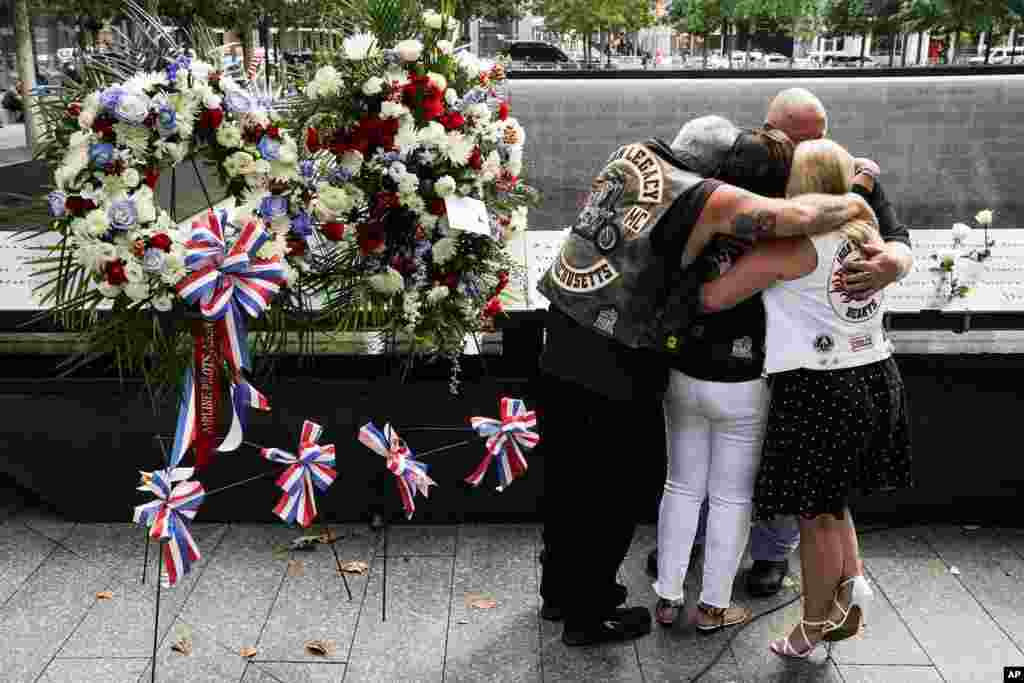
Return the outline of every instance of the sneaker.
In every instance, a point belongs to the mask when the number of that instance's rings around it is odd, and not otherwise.
[[[561,606],[549,600],[545,600],[540,612],[540,616],[544,619],[550,621],[560,621],[563,617],[563,611]],[[616,605],[621,605],[626,601],[628,593],[627,589],[624,585],[616,584],[617,600]]]
[[[726,608],[717,608],[699,602],[697,611],[696,626],[699,632],[710,633],[731,626],[741,624],[749,620],[753,614],[749,608],[733,606]]]
[[[648,609],[643,607],[619,608],[607,616],[591,623],[567,625],[563,631],[562,642],[571,647],[629,640],[648,634],[651,630],[651,615]]]

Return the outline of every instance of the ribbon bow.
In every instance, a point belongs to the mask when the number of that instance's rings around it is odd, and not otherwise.
[[[269,237],[257,222],[248,222],[229,250],[224,240],[223,226],[227,221],[227,213],[223,210],[219,219],[211,209],[203,220],[194,221],[186,250],[185,265],[191,273],[176,285],[179,295],[187,302],[198,306],[203,319],[216,323],[218,343],[233,372],[231,392],[234,418],[230,429],[217,451],[232,451],[240,447],[245,426],[246,407],[269,410],[269,401],[243,378],[241,369],[251,370],[251,363],[247,339],[247,317],[257,318],[266,310],[284,282],[284,271],[280,256],[261,260],[255,255]]]
[[[277,480],[277,484],[284,492],[274,509],[275,514],[288,524],[298,523],[301,527],[309,527],[317,514],[314,487],[324,492],[333,483],[337,475],[335,464],[335,448],[333,444],[323,445],[316,444],[322,432],[321,426],[311,421],[305,420],[300,438],[298,456],[276,448],[261,449],[261,455],[269,460],[290,465]]]
[[[204,487],[197,481],[187,481],[194,473],[194,468],[179,468],[170,463],[167,468],[153,472],[141,472],[142,483],[137,490],[154,493],[158,500],[134,507],[134,523],[150,527],[150,538],[166,541],[163,545],[163,559],[170,585],[174,585],[181,577],[189,573],[192,563],[201,559],[201,554],[188,528],[188,522],[194,519],[205,495]]]
[[[499,484],[496,488],[500,493],[527,470],[527,462],[522,449],[530,450],[540,442],[540,436],[529,428],[536,427],[537,421],[535,412],[526,410],[525,404],[521,399],[501,398],[500,420],[483,417],[471,417],[470,423],[479,436],[486,438],[486,455],[465,481],[472,486],[479,486],[491,461],[494,461]]]
[[[359,430],[358,440],[371,450],[385,458],[387,467],[395,476],[398,489],[408,519],[412,519],[415,509],[414,494],[419,491],[425,499],[429,497],[429,486],[437,484],[426,474],[430,466],[414,459],[412,451],[392,428],[390,424],[386,424],[382,432],[370,421]]]

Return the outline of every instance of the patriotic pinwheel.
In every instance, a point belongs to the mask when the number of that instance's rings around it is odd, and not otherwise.
[[[141,472],[142,484],[137,490],[154,493],[158,500],[135,507],[133,519],[134,523],[147,526],[151,538],[163,541],[163,559],[170,585],[174,585],[181,577],[189,573],[192,563],[200,559],[201,555],[188,527],[188,522],[194,519],[205,494],[203,487],[199,482],[187,481],[193,474],[193,468],[180,468],[169,465],[166,469],[153,472]]]
[[[531,450],[540,440],[539,435],[530,429],[537,425],[536,412],[527,411],[522,399],[501,398],[501,421],[492,418],[480,417],[472,417],[470,421],[473,428],[482,437],[486,438],[486,455],[470,475],[465,478],[466,482],[473,486],[478,486],[485,475],[488,467],[493,459],[499,483],[497,489],[500,493],[527,469],[527,462],[522,449]]]
[[[303,527],[309,527],[317,514],[314,487],[324,492],[334,481],[338,473],[333,467],[335,463],[335,448],[333,444],[323,445],[316,444],[322,432],[321,426],[311,421],[305,420],[300,438],[298,456],[276,448],[261,448],[261,455],[269,460],[290,465],[277,480],[277,484],[284,492],[273,511],[288,524],[297,523]]]
[[[241,443],[247,406],[265,410],[270,406],[262,394],[243,379],[241,369],[251,369],[247,337],[247,317],[257,318],[266,310],[284,282],[284,271],[280,256],[260,260],[256,254],[269,237],[257,222],[247,223],[229,250],[224,239],[223,228],[228,216],[222,210],[220,220],[211,209],[204,220],[193,223],[190,239],[186,244],[186,266],[191,273],[176,285],[179,293],[188,303],[197,304],[204,319],[216,322],[219,345],[234,373],[232,389],[233,420],[231,428],[218,450],[225,451],[235,450]]]
[[[386,466],[395,476],[398,489],[408,519],[412,519],[415,509],[414,494],[420,492],[425,498],[429,498],[429,485],[437,485],[427,474],[429,466],[414,459],[412,451],[392,428],[387,423],[382,431],[371,422],[361,428],[358,437],[359,441],[372,450],[386,459]]]

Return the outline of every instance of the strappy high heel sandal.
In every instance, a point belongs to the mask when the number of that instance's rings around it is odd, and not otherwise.
[[[872,589],[863,575],[858,575],[842,581],[837,588],[834,600],[835,607],[842,613],[843,618],[835,627],[826,629],[823,633],[823,640],[830,642],[837,642],[857,635],[864,626],[866,619],[866,610],[874,595]],[[847,584],[851,584],[849,604],[845,609],[838,599],[839,593]]]
[[[801,619],[800,624],[800,634],[809,648],[799,653],[793,646],[790,641],[792,635],[780,640],[772,641],[769,646],[771,651],[780,656],[799,659],[804,659],[810,656],[820,645],[825,644],[827,650],[831,651],[831,644],[822,639],[817,642],[812,644],[806,632],[805,626],[822,627],[823,634],[826,627],[835,628],[836,624],[830,620],[816,621],[809,621],[805,619]]]

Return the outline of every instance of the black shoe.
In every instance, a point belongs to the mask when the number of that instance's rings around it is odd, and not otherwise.
[[[652,578],[657,579],[658,575],[658,550],[656,546],[648,555],[646,568],[647,572]],[[692,548],[691,555],[691,562],[696,555],[700,553],[702,546],[702,544],[695,543]]]
[[[751,596],[760,597],[768,597],[773,596],[781,590],[783,581],[788,572],[789,566],[788,560],[776,561],[756,560],[747,575],[746,582],[747,591]]]
[[[563,608],[546,600],[541,609],[540,614],[543,619],[550,621],[560,621],[563,617]],[[627,588],[620,584],[616,584],[617,598],[616,605],[621,605],[626,601],[628,593]]]
[[[567,646],[581,646],[629,640],[651,633],[651,616],[649,610],[644,607],[634,607],[632,608],[619,608],[605,618],[583,625],[568,625],[563,629],[562,640]]]

